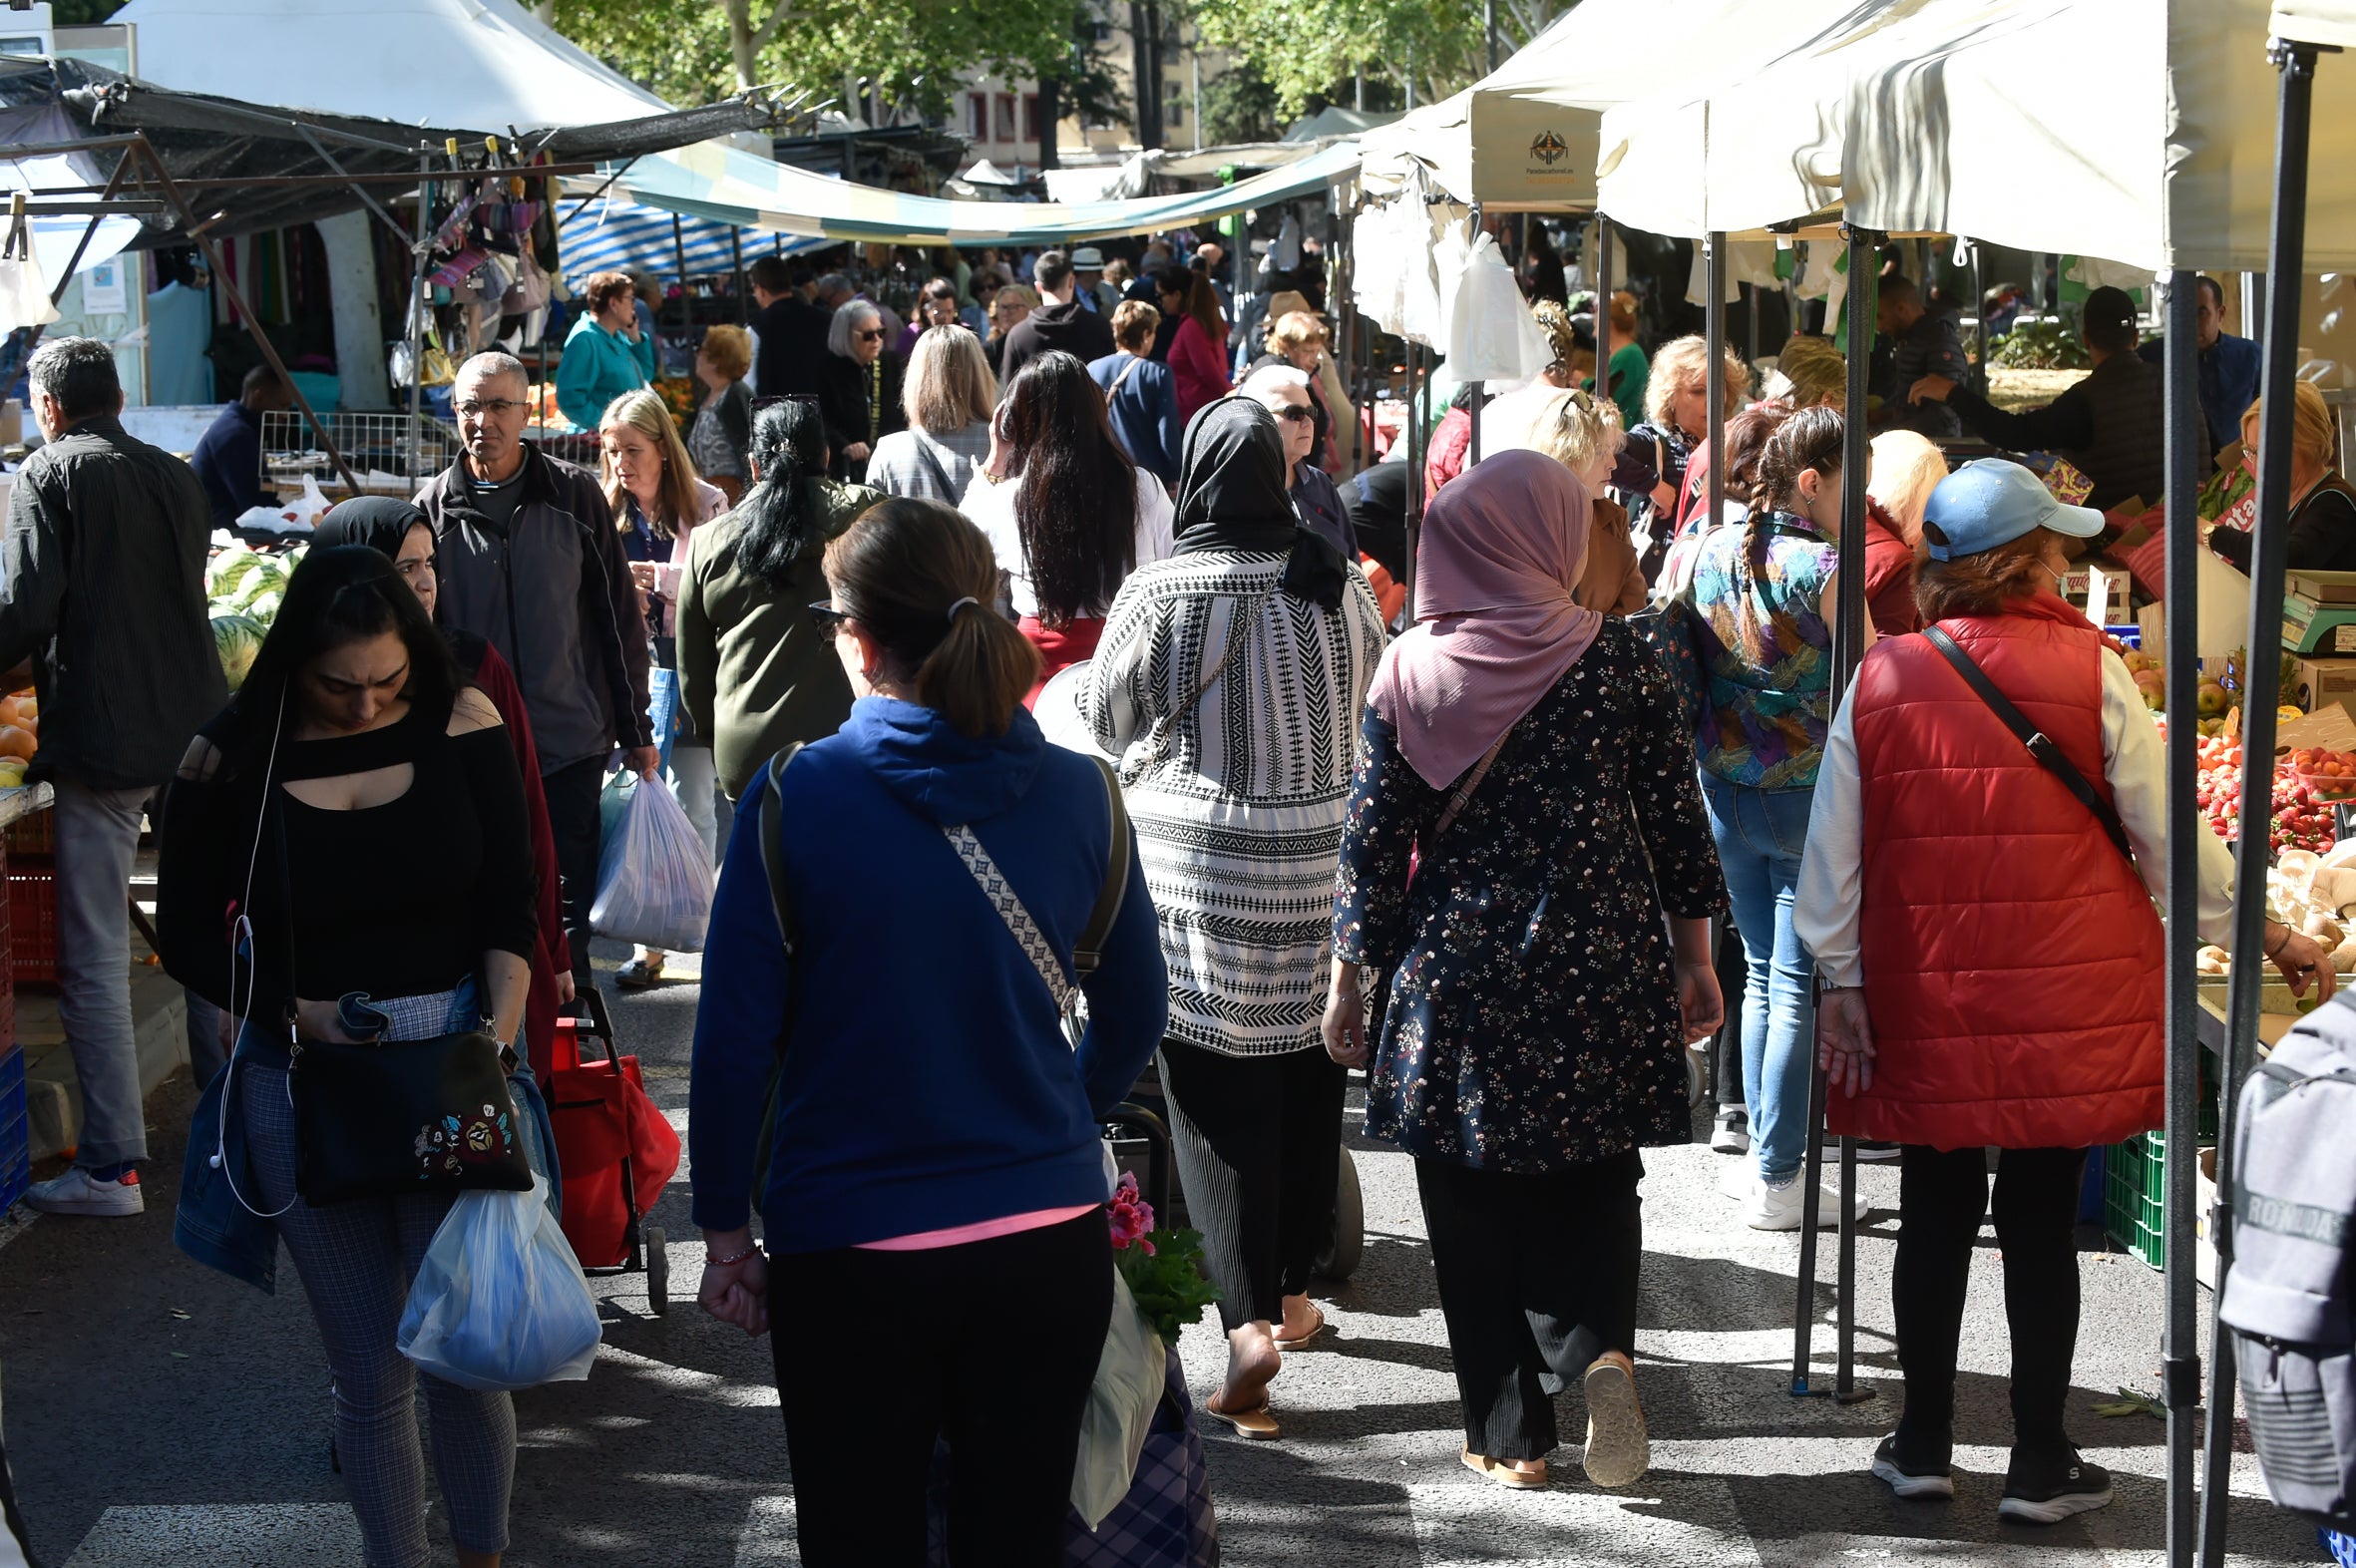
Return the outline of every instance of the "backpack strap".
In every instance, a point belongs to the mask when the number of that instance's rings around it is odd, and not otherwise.
[[[1074,946],[1074,970],[1083,981],[1097,969],[1105,942],[1125,900],[1132,849],[1132,828],[1114,766],[1100,757],[1089,756],[1104,781],[1110,817],[1109,861],[1092,914]]]
[[[2002,693],[1975,660],[1940,626],[1933,624],[1921,633],[2030,752],[2034,759],[2055,776],[2090,811],[2118,851],[2133,864],[2134,856],[2127,834],[2115,808],[2094,787],[2051,739],[2043,733]]]
[[[761,804],[761,846],[779,931],[789,962],[794,955],[801,933],[792,903],[782,850],[783,832],[781,790],[783,773],[805,743],[796,741],[778,750],[765,768],[768,788]]]

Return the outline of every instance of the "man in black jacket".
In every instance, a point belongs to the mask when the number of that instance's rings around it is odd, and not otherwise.
[[[825,351],[829,312],[809,302],[794,285],[789,266],[777,256],[763,256],[752,262],[748,276],[758,307],[747,323],[758,341],[753,388],[762,397],[816,394],[819,367]]]
[[[438,618],[493,643],[514,670],[530,714],[556,846],[577,986],[590,984],[589,911],[593,900],[599,852],[598,796],[615,747],[628,768],[650,779],[660,765],[648,713],[649,653],[644,619],[610,508],[593,474],[547,456],[520,438],[527,416],[528,375],[520,360],[486,351],[462,365],[453,390],[465,455],[415,497],[437,532]]]
[[[2160,370],[2137,356],[2140,328],[2135,301],[2121,289],[2104,287],[2093,290],[2083,305],[2082,332],[2094,365],[2093,373],[2046,406],[2014,414],[1997,408],[1950,377],[1931,373],[1912,383],[1912,399],[1947,402],[1970,432],[2015,452],[2049,451],[2064,457],[2093,483],[2084,505],[2102,512],[2135,498],[2157,505],[2163,489],[2164,394]],[[2202,468],[2207,456],[2204,430]]]
[[[28,368],[36,418],[48,443],[27,459],[14,484],[0,566],[0,670],[31,660],[42,735],[33,773],[54,783],[60,1011],[82,1091],[83,1121],[74,1168],[30,1189],[31,1206],[49,1213],[124,1216],[144,1209],[135,1163],[148,1155],[130,990],[128,888],[145,810],[176,770],[193,737],[228,700],[209,624],[202,574],[212,524],[204,492],[185,462],[126,434],[118,418],[125,400],[111,348],[94,338],[52,338],[33,355]]]
[[[1006,334],[1001,360],[1000,383],[1010,383],[1024,364],[1050,350],[1063,350],[1087,364],[1116,352],[1109,324],[1102,315],[1087,309],[1078,301],[1074,269],[1064,251],[1048,249],[1039,256],[1034,267],[1034,281],[1043,303]]]

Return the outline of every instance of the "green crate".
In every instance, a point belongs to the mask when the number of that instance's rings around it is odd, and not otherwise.
[[[2166,1179],[2164,1137],[2158,1131],[2144,1133],[2104,1150],[2105,1228],[2109,1237],[2154,1269],[2164,1268],[2164,1202]],[[2217,1135],[2217,1108],[2212,1086],[2203,1070],[2196,1122],[2196,1141],[2212,1145]]]

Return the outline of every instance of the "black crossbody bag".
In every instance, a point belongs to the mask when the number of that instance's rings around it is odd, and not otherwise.
[[[1936,624],[1924,628],[1922,634],[2038,761],[2087,807],[2119,852],[2133,864],[2134,855],[2126,830],[2116,810],[2068,759],[2055,742],[2038,728],[2003,694],[1965,650]]]

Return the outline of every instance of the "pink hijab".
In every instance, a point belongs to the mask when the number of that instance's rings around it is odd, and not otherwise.
[[[1572,595],[1585,562],[1592,509],[1586,489],[1556,460],[1531,451],[1506,451],[1484,459],[1439,493],[1425,513],[1415,565],[1414,595],[1418,623],[1387,648],[1369,693],[1373,706],[1396,731],[1400,750],[1416,773],[1436,789],[1452,784],[1542,698],[1594,641],[1604,616],[1578,605]]]

